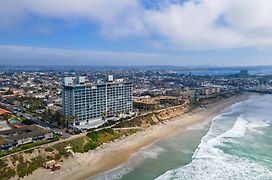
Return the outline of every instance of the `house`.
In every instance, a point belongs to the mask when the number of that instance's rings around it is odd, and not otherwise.
[[[2,145],[6,144],[6,140],[0,136],[0,146],[2,146]]]
[[[178,105],[180,101],[179,100],[177,97],[169,96],[157,96],[159,97],[147,98],[134,100],[134,108],[141,110],[155,110],[160,108],[163,107]]]
[[[31,126],[26,126],[21,128],[8,130],[4,131],[0,131],[0,137],[5,140],[4,141],[5,143],[0,144],[0,150],[8,150],[13,148],[14,147],[25,144],[53,138],[53,133],[50,131],[46,129],[36,125],[29,125]]]
[[[181,88],[173,88],[175,89],[171,89],[166,92],[166,94],[170,96],[181,97],[183,99],[190,99],[194,98],[196,94],[196,90],[185,90]]]
[[[198,88],[197,87],[196,92],[198,95],[202,95],[206,96],[218,93],[220,93],[220,88],[218,87],[200,87],[202,88]]]
[[[7,114],[11,114],[11,112],[7,110],[0,108],[0,116]]]

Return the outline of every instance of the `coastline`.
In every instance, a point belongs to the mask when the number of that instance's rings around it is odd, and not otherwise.
[[[204,108],[198,108],[190,112],[183,115],[164,122],[163,124],[155,125],[149,128],[144,131],[141,131],[131,136],[126,137],[118,141],[106,144],[105,145],[87,153],[83,154],[76,154],[72,157],[65,160],[62,164],[62,169],[56,172],[52,172],[46,169],[41,168],[37,170],[31,175],[27,176],[22,179],[30,180],[39,179],[43,180],[56,179],[60,180],[71,179],[85,179],[89,177],[97,175],[112,169],[120,165],[127,160],[128,160],[131,155],[139,150],[143,147],[154,143],[162,139],[172,136],[188,127],[205,121],[210,120],[217,115],[221,113],[221,111],[238,102],[243,101],[249,98],[251,96],[248,94],[244,94],[242,95],[236,96],[213,103]]]

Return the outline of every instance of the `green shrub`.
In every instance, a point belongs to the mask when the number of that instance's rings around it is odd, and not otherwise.
[[[106,128],[108,129],[103,129],[99,131],[98,130],[98,134],[105,133],[114,134],[114,132],[112,128]]]
[[[99,137],[98,132],[90,132],[86,135],[93,141],[98,141]]]
[[[128,131],[128,135],[130,135],[134,134],[139,130],[135,129],[129,129]]]
[[[93,150],[98,147],[98,144],[93,142],[89,142],[88,144],[84,145],[83,150],[84,152],[88,152],[89,150]]]
[[[21,155],[18,161],[19,161],[19,163],[17,167],[17,174],[19,177],[23,177],[33,173],[35,170],[42,166],[43,163],[46,162],[46,159],[42,158],[43,157],[38,157],[34,159],[33,158],[31,163],[27,162],[23,162],[25,161],[23,159]]]
[[[55,150],[53,148],[49,147],[44,149],[46,150],[44,151],[49,152],[53,152]]]
[[[0,151],[0,157],[1,157],[11,154],[21,151],[30,149],[35,147],[38,146],[45,144],[47,144],[55,141],[58,139],[52,139],[48,140],[43,140],[27,144],[21,145],[17,147],[15,147],[11,150],[5,151]],[[31,153],[32,151],[30,150],[28,151],[27,152],[27,153]]]

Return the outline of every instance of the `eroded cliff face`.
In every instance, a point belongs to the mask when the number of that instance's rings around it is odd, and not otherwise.
[[[65,145],[71,145],[76,147],[80,145],[83,146],[90,141],[85,142],[87,137],[82,137],[81,141],[75,140],[77,143],[70,142],[64,143],[57,143],[52,146],[48,145],[47,147],[42,147],[5,157],[0,160],[0,180],[10,179],[10,178],[15,176],[19,177],[23,177],[30,174],[38,168],[42,166],[43,163],[49,160],[53,159],[58,160],[69,155],[65,150]],[[142,116],[136,117],[128,121],[120,122],[117,126],[119,127],[113,127],[113,129],[118,128],[123,129],[128,128],[145,129],[151,126],[184,114],[190,111],[190,103],[185,101],[182,105],[171,107],[153,112],[147,114]]]
[[[155,115],[159,121],[168,120],[175,117],[180,116],[190,111],[190,107],[189,102],[185,102],[184,104],[177,106],[171,107],[155,112]]]
[[[116,124],[116,128],[124,128],[135,127],[139,127],[144,129],[161,122],[167,120],[169,120],[178,116],[180,116],[190,111],[190,105],[189,101],[187,102],[185,102],[181,105],[167,108],[149,113],[145,115],[139,116],[128,121],[120,122],[117,126]]]
[[[6,157],[0,160],[1,167],[0,174],[1,174],[0,179],[8,179],[16,175],[19,177],[23,177],[26,175],[30,174],[36,169],[42,166],[43,165],[41,164],[50,159],[56,158],[56,156],[59,152],[55,149],[43,148],[36,148],[38,149],[31,150],[21,153],[15,154],[11,156]]]

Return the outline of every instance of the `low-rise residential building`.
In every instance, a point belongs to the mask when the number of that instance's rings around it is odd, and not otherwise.
[[[134,108],[141,110],[155,110],[160,108],[161,107],[166,107],[170,106],[177,105],[179,104],[179,100],[178,97],[168,96],[158,96],[160,97],[147,98],[139,99],[135,99],[134,102]]]
[[[190,99],[194,98],[196,94],[196,90],[192,89],[193,90],[185,90],[180,88],[177,88],[167,91],[167,95],[173,96],[180,97],[183,99]]]
[[[222,92],[221,91],[219,87],[200,87],[202,88],[197,88],[196,90],[196,94],[200,95],[204,95],[206,96],[218,93]]]
[[[11,112],[5,109],[1,108],[0,109],[0,116],[2,116],[6,114],[11,114]]]
[[[18,128],[4,131],[0,131],[0,136],[2,140],[2,144],[0,144],[0,150],[8,150],[13,148],[14,147],[21,145],[38,141],[43,140],[49,139],[53,138],[53,134],[51,131],[36,125],[32,125],[28,126],[25,126],[21,128]]]

